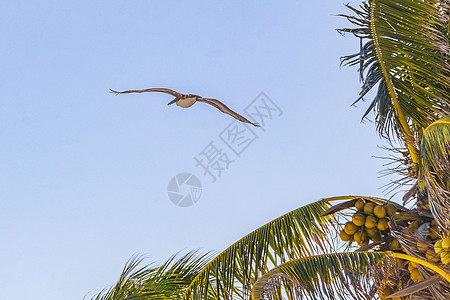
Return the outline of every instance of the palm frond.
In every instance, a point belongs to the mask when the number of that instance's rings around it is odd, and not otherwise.
[[[281,278],[285,282],[289,281],[289,287],[295,288],[298,298],[305,299],[371,299],[380,286],[386,284],[385,274],[383,277],[384,284],[376,283],[375,279],[379,270],[378,266],[390,269],[391,257],[404,259],[421,265],[429,269],[435,274],[450,283],[450,273],[423,259],[399,253],[391,252],[372,252],[363,251],[359,252],[349,252],[318,255],[295,260],[283,264],[274,268],[262,276],[255,284],[250,295],[252,300],[263,299],[270,299],[272,294],[273,289],[279,287]],[[420,288],[416,292],[428,287],[428,286]]]
[[[394,132],[408,147],[414,162],[418,164],[417,149],[417,137],[421,129],[449,113],[450,109],[450,91],[448,87],[450,83],[448,57],[449,43],[447,27],[449,4],[449,0],[400,0],[396,1],[384,0],[373,0],[365,2],[357,9],[347,5],[356,15],[342,15],[358,27],[340,29],[340,32],[349,32],[366,41],[358,53],[342,57],[342,63],[348,65],[360,65],[359,70],[364,78],[361,92],[357,102],[363,99],[366,94],[378,84],[378,90],[375,97],[362,118],[367,116],[371,110],[375,110],[377,127],[380,134],[389,139]]]
[[[113,300],[126,299],[131,296],[136,295],[143,289],[141,284],[149,275],[154,270],[146,266],[139,267],[143,260],[143,256],[133,256],[126,264],[120,276],[115,285],[108,289],[105,289],[90,299],[97,300]]]
[[[322,253],[330,249],[333,237],[337,231],[332,227],[336,224],[330,216],[322,217],[321,215],[330,205],[328,200],[324,199],[302,207],[280,217],[247,235],[214,258],[197,276],[192,282],[184,294],[183,299],[206,299],[210,298],[221,299],[230,299],[234,298],[245,299],[249,297],[251,287],[255,281],[273,266],[293,259],[310,256],[314,253]]]
[[[209,297],[223,299],[232,298],[234,293],[238,293],[240,299],[248,297],[251,287],[255,281],[273,266],[295,259],[306,257],[319,253],[326,253],[331,250],[335,250],[341,245],[337,236],[340,231],[336,229],[337,224],[334,218],[323,215],[331,206],[330,202],[351,200],[363,198],[379,204],[392,203],[400,210],[408,210],[400,205],[381,198],[362,196],[338,196],[323,199],[300,208],[282,216],[254,231],[228,248],[211,261],[191,284],[182,299],[205,299]]]
[[[92,298],[92,300],[136,300],[159,299],[157,300],[179,299],[195,276],[199,273],[210,260],[209,254],[200,255],[197,251],[192,251],[182,256],[174,255],[160,266],[141,265],[143,258],[138,256],[134,256],[128,261],[121,274],[116,284],[110,288],[104,290]]]
[[[255,284],[251,293],[251,299],[270,299],[272,290],[274,286],[279,286],[279,278],[289,279],[292,286],[296,288],[298,298],[305,299],[370,299],[370,281],[373,270],[386,256],[384,253],[364,252],[349,252],[345,253],[341,253],[318,255],[295,260],[283,264],[271,270],[262,276]]]
[[[420,153],[420,178],[428,194],[429,203],[431,212],[440,225],[449,232],[450,230],[450,144],[450,116],[439,120],[430,125],[424,130]]]

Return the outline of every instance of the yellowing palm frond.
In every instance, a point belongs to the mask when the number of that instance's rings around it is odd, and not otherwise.
[[[423,184],[422,188],[424,187],[428,193],[430,209],[436,220],[445,228],[450,231],[450,143],[450,116],[439,120],[427,127],[424,131],[420,151],[420,179]]]
[[[270,297],[273,287],[278,285],[280,278],[289,279],[300,297],[311,297],[307,299],[370,299],[369,291],[364,288],[365,282],[369,282],[374,268],[387,256],[383,253],[365,252],[349,252],[343,253],[328,254],[313,256],[291,261],[274,268],[262,276],[255,284],[251,294],[253,300],[260,299],[265,299]]]
[[[279,286],[281,278],[284,282],[289,281],[289,285],[294,287],[300,298],[307,297],[314,299],[371,299],[374,295],[377,289],[374,278],[374,273],[377,267],[388,256],[404,259],[421,265],[435,272],[441,276],[448,282],[450,282],[450,274],[425,260],[414,257],[404,254],[392,252],[365,252],[350,252],[318,255],[295,260],[285,263],[274,268],[262,276],[255,284],[251,293],[251,299],[253,300],[270,298],[273,290]]]

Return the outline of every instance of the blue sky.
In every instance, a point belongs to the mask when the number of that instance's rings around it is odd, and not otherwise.
[[[376,146],[381,144],[372,123],[361,124],[360,119],[367,106],[351,107],[360,89],[356,69],[340,68],[339,57],[357,51],[360,42],[351,36],[341,37],[334,29],[347,25],[344,19],[334,16],[346,10],[341,2],[320,1],[9,1],[2,4],[0,60],[1,72],[0,136],[2,143],[0,150],[0,287],[4,299],[80,299],[85,295],[89,298],[106,286],[114,283],[125,263],[134,253],[145,254],[148,262],[164,260],[174,253],[196,249],[220,251],[254,229],[283,214],[322,197],[353,194],[385,196],[380,188],[389,179],[376,177],[384,162],[372,156],[384,154]],[[205,104],[198,103],[188,110],[166,105],[172,98],[164,94],[111,95],[108,88],[119,90],[162,87],[219,99],[240,113],[263,91],[284,113],[269,123],[265,132],[257,131],[259,138],[213,183],[196,168],[194,158],[229,125],[232,119]],[[197,173],[203,185],[202,196],[196,204],[187,208],[176,207],[167,196],[167,184],[179,172]]]

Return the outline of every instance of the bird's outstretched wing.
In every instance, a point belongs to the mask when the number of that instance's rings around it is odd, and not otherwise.
[[[225,114],[228,114],[238,120],[245,123],[248,123],[256,127],[260,127],[260,125],[259,124],[250,122],[249,120],[237,113],[233,111],[224,104],[218,100],[217,99],[205,98],[200,98],[196,100],[199,102],[203,102],[211,105],[215,107]]]
[[[113,93],[117,94],[134,93],[155,92],[160,92],[164,93],[169,94],[177,98],[184,96],[183,94],[177,92],[170,89],[164,88],[148,88],[150,89],[133,90],[129,90],[120,92],[110,89],[110,92]]]

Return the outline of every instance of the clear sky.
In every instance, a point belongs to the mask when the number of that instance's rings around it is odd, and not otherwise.
[[[381,143],[371,122],[359,123],[367,104],[356,108],[349,105],[357,98],[360,86],[356,69],[340,68],[339,57],[359,50],[359,41],[349,36],[341,37],[334,29],[347,25],[345,20],[334,15],[346,11],[342,1],[55,1],[15,0],[1,3],[0,93],[0,286],[2,299],[71,300],[89,298],[106,286],[114,283],[125,263],[134,253],[145,254],[148,262],[164,260],[174,253],[196,249],[220,251],[254,229],[283,214],[322,197],[353,194],[385,196],[380,188],[388,179],[376,177],[384,161],[372,157],[384,153],[377,148]],[[162,87],[219,99],[240,114],[263,91],[284,113],[266,124],[265,131],[254,129],[258,137],[238,158],[226,149],[219,136],[233,119],[206,104],[198,103],[189,109],[165,105],[173,98],[163,94],[112,95],[109,90]],[[204,188],[196,205],[184,208],[175,205],[168,199],[167,186],[172,177],[181,172],[196,173]],[[235,160],[213,184],[196,165],[194,158],[211,142],[217,143]]]

